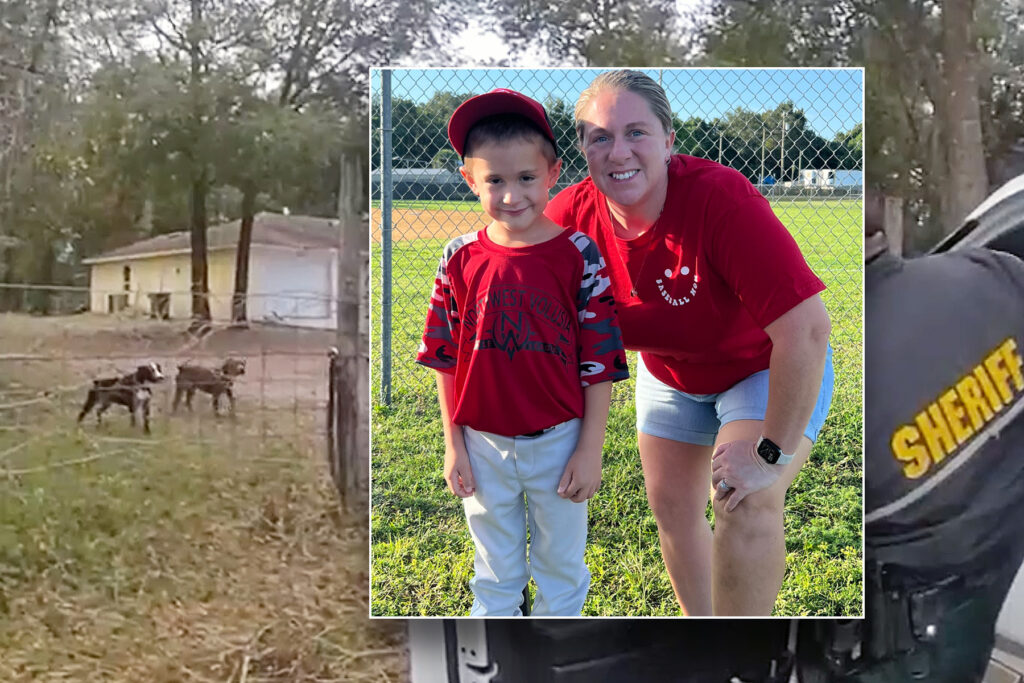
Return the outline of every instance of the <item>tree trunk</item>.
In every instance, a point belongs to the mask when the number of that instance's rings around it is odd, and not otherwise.
[[[974,21],[975,0],[944,0],[942,12],[943,42],[943,69],[945,80],[946,105],[943,109],[946,116],[943,126],[946,137],[947,160],[949,171],[945,195],[949,200],[943,218],[943,231],[947,234],[957,229],[971,209],[984,199],[988,189],[987,171],[985,164],[979,101],[978,62],[971,32]]]
[[[234,292],[232,307],[232,322],[235,326],[247,327],[247,298],[250,250],[253,226],[256,195],[256,187],[251,184],[246,184],[243,190],[241,221],[236,256]]]
[[[207,249],[206,240],[206,212],[207,172],[200,141],[203,126],[202,115],[202,104],[200,96],[201,64],[199,45],[200,26],[202,21],[201,0],[191,0],[191,25],[188,33],[190,44],[190,85],[193,101],[193,120],[195,135],[193,143],[193,178],[191,190],[191,220],[190,224],[191,256],[192,332],[198,332],[211,318],[208,297]]]
[[[200,177],[193,181],[191,192],[191,220],[190,225],[191,247],[191,284],[193,325],[211,321],[208,295],[207,247],[206,240],[206,210],[205,203],[207,191],[205,173],[200,173]]]

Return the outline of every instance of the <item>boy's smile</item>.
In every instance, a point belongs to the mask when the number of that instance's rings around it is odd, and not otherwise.
[[[484,210],[493,220],[487,229],[487,235],[493,242],[505,246],[523,246],[543,242],[559,234],[563,230],[543,215],[549,196],[549,190],[557,181],[561,164],[559,159],[550,165],[537,142],[526,138],[499,142],[487,142],[478,146],[466,160],[460,171],[474,193],[479,197]]]

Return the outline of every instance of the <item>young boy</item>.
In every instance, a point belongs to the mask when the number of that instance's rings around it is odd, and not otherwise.
[[[583,234],[561,228],[542,214],[560,171],[555,138],[542,105],[512,90],[498,89],[463,102],[448,122],[449,141],[463,160],[462,175],[492,220],[485,229],[453,239],[446,247],[438,271],[417,362],[436,369],[445,441],[445,478],[452,493],[462,498],[476,552],[472,616],[521,616],[522,592],[532,573],[537,586],[533,615],[579,616],[591,579],[583,560],[587,528],[586,502],[599,488],[603,442],[613,381],[629,377],[605,264],[595,244]],[[529,506],[530,558],[526,557],[527,519],[524,497]]]

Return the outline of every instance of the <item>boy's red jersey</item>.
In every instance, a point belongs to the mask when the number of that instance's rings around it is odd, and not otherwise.
[[[452,422],[479,430],[510,436],[531,433],[583,415],[583,387],[629,377],[606,266],[594,242],[581,233],[567,230],[547,242],[514,249],[496,245],[483,230],[459,237],[448,244],[439,265],[417,363],[455,375],[455,409]]]

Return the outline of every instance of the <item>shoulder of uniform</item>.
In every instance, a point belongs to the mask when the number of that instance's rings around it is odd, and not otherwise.
[[[578,231],[574,231],[568,235],[569,242],[573,244],[586,262],[596,262],[601,259],[601,255],[596,243],[594,240],[583,233]]]
[[[1024,262],[1018,257],[1008,253],[982,247],[971,247],[951,251],[908,261],[914,269],[941,270],[952,268],[959,268],[988,274],[994,277],[1007,277],[1017,280],[1024,286]]]
[[[479,237],[479,231],[461,235],[448,242],[444,249],[444,256],[445,260],[450,260],[456,252],[465,247],[478,241]]]

